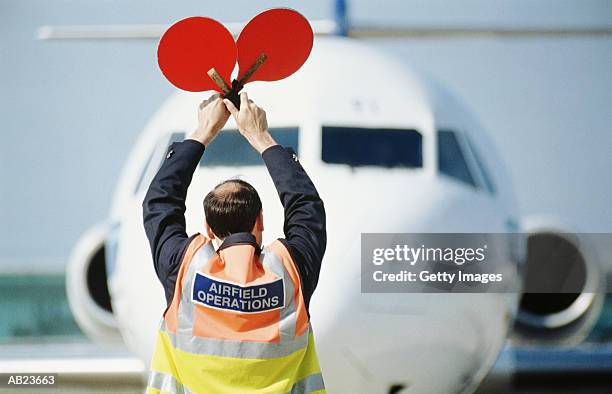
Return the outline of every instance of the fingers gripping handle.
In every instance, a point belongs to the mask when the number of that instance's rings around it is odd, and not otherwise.
[[[240,102],[241,102],[239,94],[242,89],[244,85],[242,84],[238,81],[234,79],[232,82],[232,88],[228,91],[230,92],[226,93],[224,97],[231,101],[238,110],[240,109]]]

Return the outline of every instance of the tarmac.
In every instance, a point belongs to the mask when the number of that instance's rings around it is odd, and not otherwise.
[[[42,371],[56,371],[57,383],[51,387],[0,387],[0,394],[30,393],[37,394],[74,393],[93,394],[110,392],[120,394],[144,393],[146,369],[140,360],[130,355],[125,348],[118,346],[103,347],[85,342],[70,342],[68,343],[32,343],[0,345],[0,373],[38,374]],[[519,348],[506,347],[500,355],[492,370],[476,392],[476,394],[535,394],[562,393],[595,394],[612,392],[612,345],[604,345],[598,344],[565,349],[561,348],[527,347]]]

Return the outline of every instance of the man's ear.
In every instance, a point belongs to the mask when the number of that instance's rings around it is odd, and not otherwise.
[[[255,225],[255,230],[261,232],[265,231],[264,230],[263,211],[261,209],[256,220]]]
[[[208,238],[211,239],[211,240],[216,238],[215,234],[214,233],[208,223],[205,220],[205,227]]]

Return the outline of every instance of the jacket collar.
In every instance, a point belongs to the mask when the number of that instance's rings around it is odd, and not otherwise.
[[[221,245],[219,247],[217,251],[218,252],[226,248],[236,245],[242,245],[246,244],[251,245],[255,248],[256,255],[260,255],[261,251],[261,247],[257,244],[255,236],[253,234],[246,232],[236,233],[232,234],[225,238]]]

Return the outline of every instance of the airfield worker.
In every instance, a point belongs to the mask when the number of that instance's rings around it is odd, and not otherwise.
[[[198,112],[199,126],[185,141],[172,144],[162,165],[150,186],[143,203],[144,226],[151,247],[156,273],[164,288],[167,304],[159,329],[152,359],[147,393],[324,393],[325,389],[309,320],[309,302],[317,283],[326,244],[325,210],[317,190],[291,150],[278,145],[269,134],[265,112],[242,93],[240,111],[230,102],[215,95],[201,104]],[[255,188],[243,180],[231,179],[219,184],[203,198],[206,234],[186,235],[185,198],[194,172],[206,150],[232,113],[242,135],[261,155],[284,207],[284,239],[278,239],[262,249],[263,216],[261,200]]]

